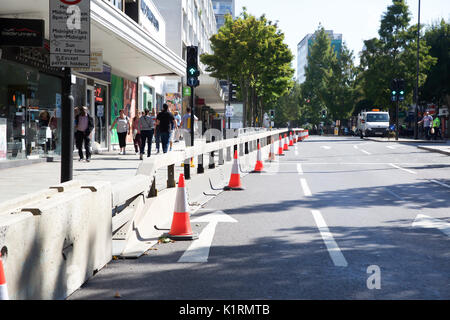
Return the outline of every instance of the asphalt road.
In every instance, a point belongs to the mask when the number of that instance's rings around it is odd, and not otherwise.
[[[227,218],[228,222],[218,222],[206,262],[178,262],[193,241],[158,244],[137,260],[114,260],[71,296],[70,300],[114,299],[117,292],[122,299],[157,299],[161,300],[194,299],[244,300],[253,299],[450,299],[450,158],[445,155],[428,152],[407,144],[383,143],[348,137],[312,137],[294,146],[274,163],[265,163],[267,174],[249,174],[242,179],[245,191],[223,192],[191,217],[192,228],[204,239],[208,223],[203,221],[208,214],[215,213]]]

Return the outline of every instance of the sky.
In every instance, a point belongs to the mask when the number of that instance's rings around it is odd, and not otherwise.
[[[250,14],[258,17],[264,14],[273,22],[278,21],[278,26],[285,34],[285,42],[291,50],[295,58],[292,66],[296,69],[297,44],[309,33],[314,33],[320,22],[326,30],[332,30],[343,35],[343,40],[354,53],[355,63],[359,65],[359,53],[363,47],[363,41],[371,38],[378,37],[381,16],[387,11],[387,7],[392,4],[392,0],[264,0],[235,0],[236,10],[236,15],[240,14],[244,5]],[[421,11],[420,16],[421,24],[430,24],[444,18],[446,22],[450,22],[450,0],[421,0]],[[418,13],[418,0],[406,0],[411,14],[411,25],[417,23]]]

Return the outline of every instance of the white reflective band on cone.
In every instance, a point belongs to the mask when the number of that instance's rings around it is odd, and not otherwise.
[[[1,286],[0,284],[0,300],[9,300],[8,292],[7,287],[7,285],[6,284],[2,284]]]

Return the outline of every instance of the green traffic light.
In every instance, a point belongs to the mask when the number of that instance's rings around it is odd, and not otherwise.
[[[398,93],[396,91],[392,91],[392,95],[396,95]]]
[[[195,75],[196,71],[197,71],[196,68],[192,68],[194,67],[191,68],[188,70],[190,75]]]
[[[403,95],[404,93],[404,91],[400,91],[400,95]]]

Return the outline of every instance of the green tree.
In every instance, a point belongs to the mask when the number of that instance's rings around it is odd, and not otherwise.
[[[321,120],[320,116],[321,110],[327,110],[327,104],[330,100],[330,95],[328,86],[333,76],[333,68],[337,63],[337,58],[333,48],[331,46],[331,41],[325,32],[324,27],[320,26],[314,35],[314,41],[310,48],[310,53],[307,59],[308,62],[305,68],[305,80],[302,84],[302,91],[305,99],[310,102],[305,105],[307,116],[310,122],[317,125]]]
[[[274,101],[290,89],[292,85],[292,77],[294,70],[290,67],[293,57],[288,47],[284,42],[284,34],[279,30],[277,25],[268,20],[264,15],[258,18],[248,14],[245,9],[239,17],[233,19],[229,14],[225,18],[225,23],[210,40],[213,54],[202,54],[200,60],[207,66],[206,70],[214,77],[221,79],[227,79],[239,85],[240,96],[244,104],[244,127],[249,123],[255,125],[257,119],[262,120],[263,111],[269,109],[267,104]],[[258,125],[263,124],[260,120]]]
[[[432,24],[425,33],[424,37],[426,42],[430,47],[430,54],[437,59],[437,63],[427,71],[427,79],[420,91],[420,99],[426,101],[436,103],[440,105],[445,104],[450,105],[450,29],[450,25],[442,19],[440,23]]]
[[[405,104],[411,104],[413,97],[413,92],[416,76],[416,66],[417,44],[416,36],[417,32],[417,26],[413,26],[409,27],[410,17],[407,5],[404,0],[393,0],[393,3],[388,8],[382,17],[379,32],[379,37],[364,41],[365,47],[361,54],[360,67],[360,71],[362,75],[360,79],[360,85],[364,92],[366,99],[373,101],[375,105],[381,108],[385,108],[389,106],[393,108],[393,104],[390,100],[390,84],[393,78],[404,78],[406,86]],[[426,80],[427,72],[436,61],[429,53],[429,48],[424,40],[421,39],[419,61],[420,65],[419,84],[423,84]]]

